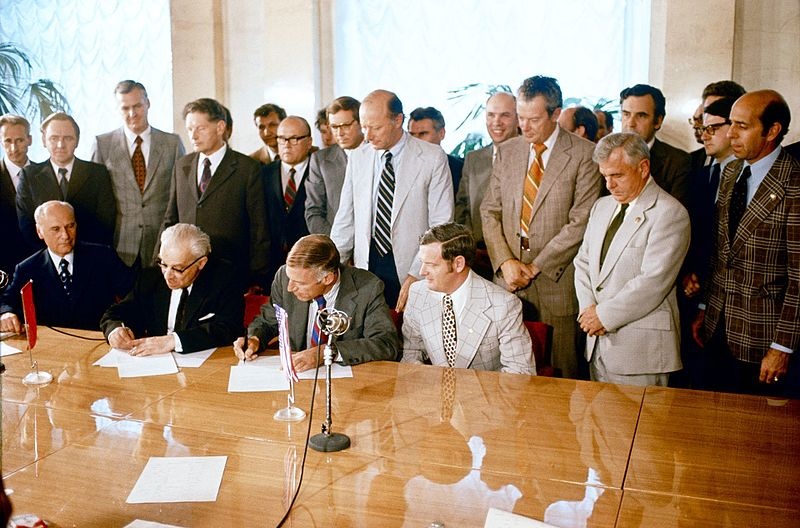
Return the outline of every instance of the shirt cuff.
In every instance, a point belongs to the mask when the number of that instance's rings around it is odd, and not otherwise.
[[[791,354],[793,353],[793,350],[779,344],[773,342],[771,345],[771,348],[779,351],[784,353]]]
[[[178,334],[177,333],[173,333],[171,334],[174,340],[174,350],[179,353],[183,352],[183,349],[181,341]]]

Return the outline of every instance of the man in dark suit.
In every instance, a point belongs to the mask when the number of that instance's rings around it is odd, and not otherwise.
[[[105,166],[77,159],[74,154],[80,138],[79,126],[71,116],[60,112],[49,115],[42,123],[43,142],[50,154],[50,159],[44,162],[30,165],[22,170],[16,201],[18,218],[21,231],[32,251],[40,249],[42,245],[37,234],[34,218],[34,211],[38,205],[51,200],[63,200],[74,206],[76,221],[81,227],[81,240],[112,246],[117,211],[109,175]]]
[[[309,232],[329,235],[337,211],[344,182],[348,158],[353,150],[363,145],[364,139],[359,120],[360,102],[352,97],[343,96],[334,100],[327,108],[329,127],[337,144],[312,154],[310,158],[308,178],[305,187],[306,191],[305,218]]]
[[[737,100],[731,111],[729,136],[734,154],[741,162],[729,164],[721,179],[717,210],[719,215],[716,242],[712,258],[712,273],[706,298],[706,309],[698,314],[693,327],[694,339],[706,349],[712,363],[707,388],[759,394],[777,394],[800,397],[800,368],[796,356],[800,343],[800,203],[800,164],[779,147],[789,127],[790,117],[789,107],[781,95],[771,89],[747,93]]]
[[[440,111],[433,107],[422,108],[420,107],[412,111],[409,117],[408,130],[412,136],[432,144],[440,145],[446,136],[445,121],[443,116]],[[461,178],[465,160],[447,153],[448,164],[452,177],[454,193],[457,193]]]
[[[230,342],[241,330],[243,318],[243,298],[236,284],[236,278],[230,263],[210,257],[211,245],[209,237],[196,226],[188,224],[175,224],[162,233],[157,267],[142,270],[132,291],[121,302],[110,307],[103,316],[101,326],[110,344],[116,348],[129,351],[131,355],[142,356],[171,352],[188,353],[224,345]]]
[[[651,174],[658,185],[685,205],[688,197],[689,177],[691,159],[689,154],[657,139],[655,135],[662,125],[666,114],[665,107],[666,103],[663,93],[657,88],[643,83],[621,90],[620,99],[623,131],[635,133],[644,139],[650,150]]]
[[[16,265],[31,254],[23,238],[20,230],[16,210],[16,193],[22,169],[30,164],[27,153],[32,141],[29,122],[23,117],[10,114],[0,116],[0,141],[5,155],[0,161],[0,230],[3,234],[2,247],[0,254],[0,269],[10,274]]]
[[[124,125],[116,130],[97,136],[92,152],[92,161],[105,165],[109,171],[119,214],[117,219],[115,233],[115,248],[119,256],[128,266],[145,267],[151,265],[158,235],[161,229],[169,195],[171,177],[175,162],[186,153],[178,135],[160,131],[150,126],[148,119],[150,103],[145,87],[136,81],[124,80],[115,87],[115,94]]]
[[[702,131],[704,127],[703,119],[704,109],[713,102],[722,98],[730,97],[735,100],[744,95],[745,91],[744,87],[732,80],[721,80],[707,85],[702,92],[702,101],[690,121],[692,125],[695,137],[698,143],[705,145],[702,136]],[[691,159],[691,170],[693,176],[700,168],[711,164],[712,160],[711,156],[706,154],[705,147],[701,148],[690,153]]]
[[[274,161],[262,169],[261,173],[264,183],[270,235],[270,271],[266,284],[271,284],[277,269],[284,264],[289,251],[296,241],[309,233],[305,222],[306,183],[308,179],[309,165],[309,150],[312,144],[311,131],[308,123],[303,117],[289,116],[280,123],[277,136],[280,159]]]
[[[0,330],[20,332],[22,313],[20,289],[32,279],[37,318],[39,324],[96,330],[99,326],[100,318],[107,308],[130,290],[132,279],[130,271],[110,247],[88,243],[76,243],[77,226],[73,207],[69,203],[57,201],[48,201],[36,208],[35,215],[37,233],[47,246],[19,264],[16,268],[12,282],[6,289],[0,302]]]
[[[272,297],[269,303],[263,305],[260,314],[249,326],[246,338],[238,338],[234,343],[234,351],[239,359],[251,359],[264,349],[269,341],[278,335],[278,325],[273,304],[281,306],[288,314],[289,337],[295,366],[298,371],[308,370],[322,364],[322,354],[317,354],[318,345],[325,341],[316,322],[320,308],[334,308],[351,316],[350,329],[336,340],[337,360],[349,365],[381,360],[396,360],[400,349],[398,336],[383,295],[383,283],[373,274],[362,269],[341,266],[339,253],[331,239],[324,235],[313,234],[302,238],[294,245],[287,258],[287,264],[279,270],[272,287]]]
[[[164,219],[164,228],[179,222],[195,224],[210,236],[215,256],[229,260],[242,276],[242,286],[267,287],[269,241],[263,179],[260,174],[261,165],[256,161],[230,148],[225,141],[227,113],[222,105],[213,99],[202,98],[185,105],[183,114],[194,152],[178,160],[174,168],[168,204]]]

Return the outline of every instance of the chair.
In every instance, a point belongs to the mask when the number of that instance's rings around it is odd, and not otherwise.
[[[560,376],[556,369],[552,366],[551,359],[552,333],[553,330],[551,326],[545,323],[536,321],[523,321],[530,335],[532,343],[532,352],[536,361],[537,375],[549,377],[558,377]]]
[[[402,340],[403,338],[402,333],[403,317],[403,313],[390,308],[389,310],[389,314],[396,328],[399,337],[401,341],[401,348],[402,346]]]
[[[270,298],[269,296],[265,295],[250,293],[244,295],[245,304],[244,317],[244,326],[246,329],[259,313],[262,305],[269,302]]]

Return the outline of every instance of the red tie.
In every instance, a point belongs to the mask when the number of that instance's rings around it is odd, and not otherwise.
[[[131,159],[136,182],[141,192],[143,192],[146,178],[146,166],[145,161],[141,147],[142,140],[141,136],[137,136],[135,140],[136,146]]]

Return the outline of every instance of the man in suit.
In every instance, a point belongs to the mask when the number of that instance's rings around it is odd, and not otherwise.
[[[707,85],[702,92],[702,101],[692,118],[691,121],[697,142],[703,145],[702,130],[704,126],[703,119],[704,108],[719,99],[727,97],[733,98],[734,100],[744,95],[745,89],[739,84],[730,80],[721,80]],[[712,160],[710,155],[706,155],[705,146],[699,149],[690,153],[691,159],[691,169],[693,176],[702,167],[711,164]]]
[[[422,108],[420,107],[412,111],[409,117],[408,127],[408,131],[413,137],[440,146],[446,135],[445,121],[443,116],[440,111],[433,107]],[[464,163],[463,159],[453,155],[447,154],[448,164],[451,174],[454,192],[457,192],[462,175]]]
[[[226,113],[222,105],[213,99],[203,98],[188,103],[182,111],[194,152],[179,159],[174,167],[168,204],[164,219],[164,228],[179,222],[195,224],[210,236],[215,256],[229,260],[243,277],[242,286],[267,288],[269,237],[263,180],[260,174],[260,163],[230,148],[224,140],[226,129]]]
[[[43,142],[50,154],[50,159],[44,162],[30,165],[22,170],[16,198],[16,205],[20,229],[32,252],[42,247],[37,232],[34,219],[34,211],[38,205],[51,200],[63,200],[74,206],[76,221],[81,227],[81,237],[83,241],[112,245],[117,210],[112,191],[112,186],[108,172],[103,165],[81,160],[74,156],[80,137],[79,127],[72,116],[59,112],[50,115],[42,123]]]
[[[37,233],[46,246],[17,265],[12,282],[4,291],[0,305],[0,330],[20,333],[22,313],[20,290],[28,281],[33,281],[33,295],[38,324],[96,330],[99,326],[100,318],[108,307],[131,290],[132,274],[110,247],[90,243],[76,242],[77,226],[73,207],[69,203],[60,201],[49,201],[38,206],[34,213]]]
[[[574,106],[562,110],[558,122],[559,126],[564,129],[590,141],[596,141],[598,126],[598,121],[594,112],[583,106]]]
[[[308,123],[303,117],[289,116],[280,123],[277,136],[280,159],[273,162],[263,168],[261,172],[265,188],[265,200],[267,207],[271,246],[269,259],[271,269],[266,283],[270,285],[278,268],[284,264],[289,251],[296,241],[309,233],[306,226],[305,217],[306,185],[309,169],[309,150],[312,144],[311,131]]]
[[[5,155],[0,161],[0,230],[3,234],[3,249],[0,255],[0,269],[10,274],[16,265],[29,255],[28,247],[23,238],[19,226],[16,210],[16,190],[19,184],[21,170],[30,164],[27,153],[32,141],[29,122],[23,117],[10,114],[0,116],[0,141]]]
[[[336,340],[337,361],[350,365],[379,360],[396,360],[399,352],[399,339],[384,299],[382,282],[370,272],[356,268],[342,266],[338,250],[327,235],[312,234],[302,238],[293,246],[287,258],[287,263],[278,272],[273,283],[271,301],[262,306],[260,313],[247,329],[247,338],[239,338],[234,343],[234,352],[239,359],[251,359],[265,349],[270,340],[278,335],[278,325],[273,304],[282,307],[288,314],[289,339],[295,367],[299,372],[322,365],[323,355],[318,353],[318,346],[328,341],[321,331],[317,318],[320,310],[327,308],[339,310],[351,317],[349,329]]]
[[[211,239],[197,226],[179,223],[168,228],[161,234],[158,267],[145,268],[140,272],[133,290],[120,302],[108,308],[101,321],[101,327],[109,343],[115,348],[128,351],[133,356],[144,356],[171,352],[188,353],[225,345],[238,335],[242,327],[244,301],[236,282],[234,271],[228,262],[211,257]]]
[[[473,273],[470,268],[475,252],[475,243],[469,229],[459,224],[451,223],[432,227],[421,237],[420,248],[422,264],[420,273],[425,280],[411,285],[408,304],[403,320],[403,362],[422,363],[428,360],[434,365],[482,370],[499,370],[506,372],[535,375],[536,371],[530,336],[522,320],[521,301],[514,295]]]
[[[345,176],[348,159],[353,150],[363,145],[364,139],[359,120],[360,102],[352,97],[343,96],[334,100],[327,108],[329,127],[337,144],[311,154],[308,179],[306,185],[305,219],[309,232],[329,235],[338,208]]]
[[[336,144],[336,142],[332,131],[330,128],[327,114],[327,110],[324,108],[318,111],[314,124],[320,135],[322,142],[322,149],[327,148]]]
[[[394,93],[377,89],[366,96],[360,107],[360,121],[370,147],[355,150],[349,159],[339,208],[330,234],[345,261],[353,259],[355,266],[372,271],[385,283],[387,303],[398,311],[403,311],[411,283],[418,280],[420,264],[418,257],[419,238],[429,226],[452,221],[453,213],[453,199],[452,182],[445,153],[441,148],[412,137],[403,131],[403,111],[401,102]]]
[[[578,307],[575,296],[573,259],[582,240],[590,209],[600,192],[601,177],[596,164],[592,159],[594,144],[561,129],[557,124],[562,104],[561,90],[555,79],[536,75],[524,81],[517,94],[517,113],[523,136],[511,139],[498,146],[489,189],[481,207],[484,234],[489,255],[495,272],[496,282],[523,299],[523,312],[527,318],[544,322],[553,327],[553,366],[561,370],[564,377],[576,377],[578,373],[578,331],[576,322]]]
[[[655,135],[662,125],[666,114],[665,108],[666,104],[664,95],[658,88],[644,84],[638,84],[620,91],[620,100],[623,131],[635,133],[644,139],[650,150],[650,171],[657,184],[684,204],[687,203],[689,186],[690,158],[689,154],[657,139]]]
[[[688,213],[680,203],[657,185],[649,174],[649,151],[643,139],[633,132],[608,135],[597,144],[594,156],[611,194],[598,200],[592,209],[582,244],[575,258],[575,288],[579,304],[581,329],[587,334],[586,353],[592,381],[644,386],[652,385],[666,386],[671,372],[681,368],[679,315],[675,290],[675,281],[689,245],[690,227]]]
[[[151,265],[153,261],[153,254],[166,209],[172,172],[176,161],[186,153],[179,136],[158,130],[150,126],[148,119],[150,103],[145,87],[134,80],[125,80],[117,84],[114,92],[123,121],[123,126],[113,131],[97,136],[92,151],[92,161],[105,165],[110,175],[118,212],[114,239],[116,251],[125,264],[137,269]]]
[[[265,165],[270,163],[279,157],[278,151],[277,134],[277,130],[280,123],[287,116],[285,110],[276,104],[266,103],[257,108],[254,112],[254,122],[260,138],[264,144],[261,148],[249,154],[249,156]]]
[[[455,221],[470,228],[476,241],[477,251],[472,270],[488,280],[492,280],[494,274],[486,249],[480,212],[480,207],[486,193],[491,174],[497,146],[507,140],[519,135],[519,125],[516,110],[516,99],[512,93],[499,92],[489,97],[486,103],[486,129],[492,141],[490,145],[466,154],[462,176],[456,196],[454,214]]]
[[[800,164],[779,147],[789,126],[790,114],[788,105],[780,94],[770,89],[748,93],[738,99],[731,109],[728,134],[734,155],[741,161],[727,165],[719,187],[717,236],[712,257],[712,273],[705,298],[706,309],[699,312],[693,327],[696,342],[705,348],[713,367],[707,384],[709,389],[760,394],[778,394],[800,397],[800,369],[796,357],[800,341],[800,200]]]
[[[613,123],[614,125],[613,115],[609,111],[599,110],[595,110],[594,112],[598,122],[598,130],[596,136],[596,141],[598,141],[607,135],[613,132]]]

